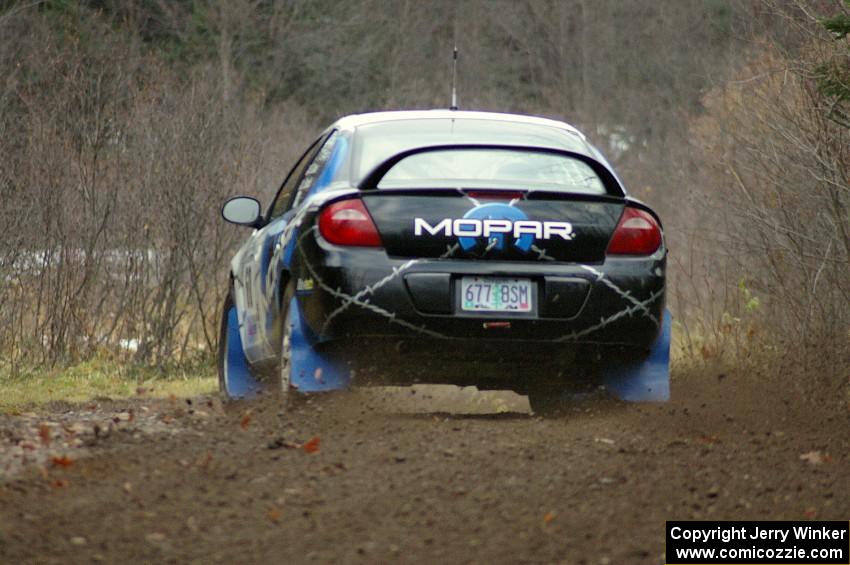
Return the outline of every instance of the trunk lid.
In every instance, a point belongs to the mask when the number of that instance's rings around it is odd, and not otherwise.
[[[408,258],[440,258],[512,261],[532,261],[543,260],[565,262],[598,263],[604,261],[606,249],[626,202],[622,197],[551,192],[498,191],[416,190],[384,190],[364,191],[362,198],[377,227],[386,251],[390,256]]]

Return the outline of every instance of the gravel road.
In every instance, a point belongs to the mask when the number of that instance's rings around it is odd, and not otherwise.
[[[217,398],[100,400],[81,405],[55,405],[33,413],[0,417],[0,563],[304,563],[663,563],[665,519],[850,519],[850,431],[847,406],[838,401],[817,404],[758,376],[702,370],[675,376],[672,402],[656,405],[627,405],[598,399],[579,402],[562,418],[542,419],[528,413],[526,398],[504,393],[486,394],[450,388],[366,389],[312,398],[284,415],[271,400],[222,404]]]

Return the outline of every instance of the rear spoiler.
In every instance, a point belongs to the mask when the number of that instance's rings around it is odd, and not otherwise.
[[[382,179],[392,167],[402,160],[413,155],[424,153],[448,150],[481,149],[502,149],[563,155],[582,161],[592,168],[603,182],[610,196],[626,197],[626,191],[614,173],[603,163],[589,156],[579,153],[560,149],[532,146],[492,144],[440,144],[413,148],[398,153],[387,159],[378,165],[362,179],[358,186],[359,190],[366,191],[375,190]]]

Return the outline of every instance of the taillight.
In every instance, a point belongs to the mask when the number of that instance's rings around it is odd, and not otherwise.
[[[662,243],[662,234],[659,224],[652,215],[646,211],[626,206],[610,242],[607,251],[608,255],[648,255],[654,253]]]
[[[329,205],[319,213],[318,224],[321,235],[329,242],[336,245],[351,246],[378,247],[382,245],[380,237],[376,227],[363,202],[359,199],[352,199],[335,202]]]

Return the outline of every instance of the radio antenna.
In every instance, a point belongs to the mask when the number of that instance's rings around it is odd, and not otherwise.
[[[450,110],[458,110],[457,98],[456,85],[456,74],[458,55],[458,50],[456,45],[453,50],[453,57],[452,80],[452,84],[451,103]]]

